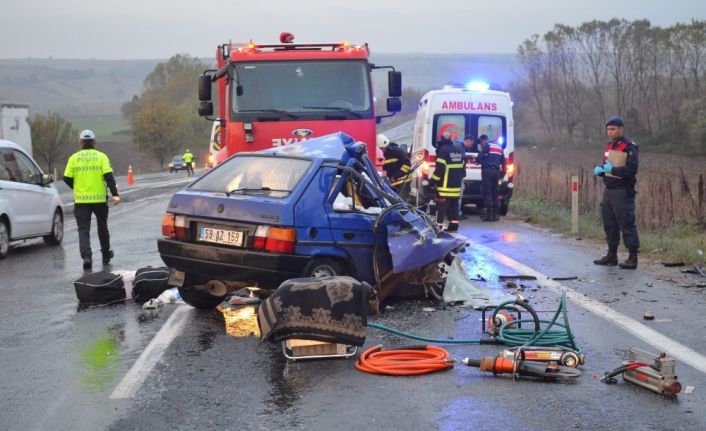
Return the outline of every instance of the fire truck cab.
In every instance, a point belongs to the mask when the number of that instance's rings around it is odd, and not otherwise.
[[[481,188],[481,168],[473,162],[479,151],[477,144],[479,135],[487,135],[490,142],[498,143],[503,147],[506,163],[504,170],[506,174],[499,187],[500,215],[506,215],[513,189],[513,181],[515,172],[514,157],[514,135],[511,97],[509,93],[489,89],[487,84],[474,82],[465,86],[448,85],[441,89],[429,91],[420,100],[416,117],[413,137],[412,152],[414,159],[422,163],[412,184],[411,196],[419,206],[427,203],[432,197],[428,191],[427,187],[435,165],[435,146],[444,131],[450,131],[453,141],[461,143],[466,135],[471,135],[477,140],[471,152],[467,154],[466,175],[464,181],[463,205],[472,204],[483,207]]]
[[[199,114],[218,123],[213,130],[217,136],[212,137],[211,151],[216,164],[238,152],[254,151],[295,144],[308,139],[341,131],[367,144],[368,156],[376,163],[376,124],[384,117],[393,115],[401,109],[401,74],[391,66],[377,66],[369,62],[369,50],[367,45],[355,45],[348,42],[321,44],[295,44],[291,33],[281,33],[280,44],[228,43],[219,46],[216,52],[218,69],[205,71],[199,78]],[[374,69],[388,69],[388,85],[387,114],[376,115],[371,74]],[[211,99],[212,83],[217,83],[218,118],[214,118],[214,103]]]

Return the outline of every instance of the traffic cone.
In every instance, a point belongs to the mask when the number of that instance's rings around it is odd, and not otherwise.
[[[128,185],[132,186],[134,183],[134,177],[131,165],[130,164],[128,168],[128,172],[127,179]]]

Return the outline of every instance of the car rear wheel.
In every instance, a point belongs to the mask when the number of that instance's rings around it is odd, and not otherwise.
[[[9,253],[9,230],[7,225],[4,220],[0,220],[0,259],[4,259]]]
[[[347,275],[346,267],[339,262],[330,258],[317,258],[308,264],[303,273],[304,277],[311,277],[315,278],[331,276],[336,276]]]
[[[52,245],[58,245],[62,243],[64,230],[63,216],[60,210],[57,208],[53,216],[52,223],[52,229],[50,234],[43,237],[45,243]]]
[[[214,295],[208,290],[201,290],[192,285],[178,288],[181,298],[188,304],[198,309],[210,310],[216,307],[225,299],[225,295]]]

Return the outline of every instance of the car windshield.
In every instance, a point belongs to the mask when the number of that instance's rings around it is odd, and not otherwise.
[[[228,160],[193,184],[189,189],[230,194],[256,194],[279,198],[286,197],[296,186],[312,162],[307,160],[276,157],[250,156],[237,156]]]
[[[304,61],[252,62],[240,63],[235,66],[234,78],[238,84],[233,86],[232,99],[232,113],[234,119],[284,120],[326,118],[331,116],[349,118],[371,118],[373,114],[372,109],[372,101],[367,63],[360,61]]]
[[[175,156],[172,161],[173,162],[182,162],[183,160],[181,156]]]

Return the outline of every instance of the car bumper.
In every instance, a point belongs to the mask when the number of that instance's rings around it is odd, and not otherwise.
[[[166,239],[158,239],[158,250],[162,259],[167,266],[180,270],[207,280],[213,279],[237,281],[255,281],[264,286],[276,287],[284,281],[293,278],[300,277],[303,270],[311,259],[310,256],[271,253],[252,250],[238,249]]]

